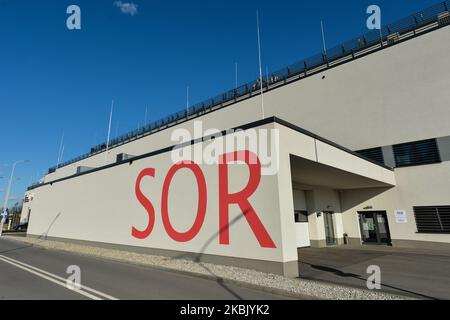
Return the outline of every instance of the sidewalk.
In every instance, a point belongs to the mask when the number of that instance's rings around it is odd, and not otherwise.
[[[365,288],[368,275],[367,268],[374,265],[380,267],[381,273],[382,290],[396,294],[405,295],[420,299],[450,299],[450,252],[441,250],[408,249],[379,246],[365,246],[361,247],[340,246],[320,249],[309,248],[299,249],[299,260],[300,274],[302,278],[336,284]]]
[[[341,246],[332,247],[333,249],[352,250],[359,250],[377,252],[407,254],[429,255],[436,256],[446,256],[450,257],[450,250],[434,249],[411,248],[395,247],[384,245],[345,245]]]

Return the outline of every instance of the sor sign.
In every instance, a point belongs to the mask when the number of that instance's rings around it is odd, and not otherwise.
[[[207,188],[204,175],[200,167],[195,163],[191,161],[183,161],[171,167],[167,174],[163,185],[161,203],[161,215],[164,228],[167,233],[174,241],[181,242],[188,242],[195,238],[201,229],[205,218],[207,206]],[[276,248],[275,244],[268,233],[248,199],[257,189],[261,180],[261,164],[257,155],[249,151],[239,151],[231,153],[220,155],[219,168],[219,243],[222,245],[229,245],[229,208],[230,204],[238,204],[261,247],[266,248]],[[196,179],[198,191],[198,207],[196,217],[191,228],[187,231],[182,233],[174,229],[170,221],[168,210],[168,204],[169,188],[172,180],[175,175],[181,169],[189,169],[194,175]],[[147,168],[141,171],[136,181],[135,189],[136,196],[141,205],[145,208],[148,215],[148,222],[147,227],[143,230],[139,230],[133,226],[131,232],[132,236],[138,239],[145,239],[149,237],[154,227],[155,221],[155,211],[153,206],[149,199],[142,193],[140,186],[142,179],[147,176],[151,177],[155,177],[155,168]],[[242,161],[248,166],[249,172],[249,180],[245,188],[236,193],[230,194],[228,190],[228,163],[237,161]]]

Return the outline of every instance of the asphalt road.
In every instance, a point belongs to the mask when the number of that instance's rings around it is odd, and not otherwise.
[[[370,247],[348,249],[341,247],[335,247],[319,249],[309,248],[299,249],[299,260],[300,274],[302,278],[337,284],[366,288],[366,281],[368,277],[367,268],[374,265],[380,267],[382,291],[423,299],[442,299],[446,300],[450,299],[450,253],[445,251],[436,251],[421,249],[409,249],[386,247]]]
[[[255,290],[205,279],[133,265],[74,254],[44,249],[1,238],[0,243],[0,299],[53,300],[101,299],[106,300],[116,299],[163,300],[262,300],[285,299],[287,298]],[[66,287],[66,279],[71,275],[67,273],[68,266],[79,266],[81,273],[81,289],[75,291]]]

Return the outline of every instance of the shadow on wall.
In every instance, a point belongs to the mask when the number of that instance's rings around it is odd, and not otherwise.
[[[392,189],[394,187],[382,187],[378,188],[374,188],[351,190],[345,190],[340,193],[341,198],[341,211],[344,212],[354,209],[362,205],[368,201]]]
[[[48,236],[48,235],[50,231],[57,219],[61,216],[61,212],[59,212],[52,221],[49,226],[46,232],[45,232],[38,237],[38,239],[42,239],[47,240]]]

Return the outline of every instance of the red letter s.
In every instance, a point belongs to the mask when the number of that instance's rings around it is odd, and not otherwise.
[[[135,193],[138,200],[141,204],[146,210],[148,215],[149,220],[146,229],[142,231],[138,230],[134,227],[132,227],[132,236],[138,239],[144,239],[148,237],[152,231],[154,226],[155,220],[155,213],[154,208],[152,204],[143,194],[140,189],[140,184],[142,179],[146,176],[155,177],[155,169],[151,168],[149,168],[142,170],[136,181],[135,188]]]

